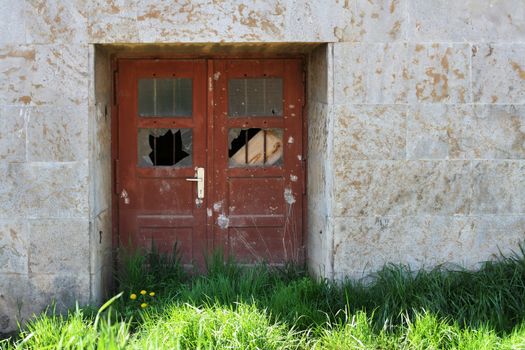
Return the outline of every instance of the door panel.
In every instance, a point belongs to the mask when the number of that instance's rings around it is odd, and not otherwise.
[[[204,167],[206,160],[206,61],[198,60],[185,61],[177,60],[120,60],[119,65],[119,124],[118,161],[119,229],[120,243],[150,249],[153,245],[162,252],[171,251],[176,242],[186,263],[200,262],[206,249],[206,205],[204,198],[201,203],[196,196],[196,183],[185,180],[195,176],[195,167]]]
[[[221,246],[242,262],[266,261],[272,264],[280,264],[286,261],[303,262],[302,219],[302,183],[303,179],[302,116],[303,99],[302,66],[300,60],[286,59],[266,59],[262,60],[214,60],[214,132],[213,137],[215,144],[214,166],[216,170],[214,176],[214,234],[217,246]]]
[[[289,261],[302,262],[304,258],[302,224],[304,186],[303,123],[304,90],[301,59],[222,60],[122,60],[118,63],[118,130],[115,189],[118,196],[118,230],[120,244],[149,248],[153,245],[162,252],[170,252],[176,242],[186,264],[202,265],[204,253],[221,247],[244,263],[264,261],[275,265]],[[203,168],[205,179],[199,183],[195,177],[197,168]],[[197,184],[205,185],[203,199],[197,195]]]

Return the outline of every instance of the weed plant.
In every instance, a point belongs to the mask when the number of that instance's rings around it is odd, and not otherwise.
[[[1,349],[525,349],[525,253],[522,246],[517,253],[482,264],[478,271],[470,271],[454,266],[442,266],[429,270],[412,271],[408,266],[390,265],[360,281],[334,282],[310,278],[302,269],[292,265],[276,268],[262,264],[249,267],[240,265],[218,252],[206,259],[206,273],[198,275],[185,272],[177,256],[164,256],[156,252],[145,254],[134,252],[122,257],[119,286],[124,292],[107,303],[96,313],[87,308],[76,308],[64,316],[49,312],[32,319],[20,332],[18,338],[0,342]],[[152,301],[145,307],[139,307],[139,297],[148,298],[153,291]],[[143,288],[146,293],[129,298]]]

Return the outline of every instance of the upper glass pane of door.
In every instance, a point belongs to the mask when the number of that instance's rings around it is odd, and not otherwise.
[[[138,106],[139,116],[144,117],[184,117],[192,115],[192,78],[149,78],[138,80]]]
[[[230,117],[238,117],[242,116],[253,117],[276,116],[282,116],[283,112],[283,83],[281,78],[245,78],[243,79],[230,79],[228,82],[228,111]]]

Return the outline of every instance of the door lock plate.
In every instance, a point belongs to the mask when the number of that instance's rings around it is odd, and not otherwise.
[[[197,182],[197,198],[200,199],[204,199],[204,189],[205,171],[203,167],[198,167],[196,168],[195,177],[193,178],[186,178],[186,181]]]

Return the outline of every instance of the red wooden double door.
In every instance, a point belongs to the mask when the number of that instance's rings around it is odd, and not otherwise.
[[[118,216],[118,225],[114,232],[115,243],[149,249],[154,246],[161,252],[170,252],[176,246],[185,264],[202,264],[204,256],[218,248],[236,257],[239,262],[251,263],[261,261],[276,265],[289,261],[301,262],[304,258],[303,229],[303,198],[305,191],[303,141],[304,87],[302,61],[298,59],[217,59],[211,60],[145,59],[119,59],[116,83],[118,134],[114,134],[115,180],[115,212]]]

